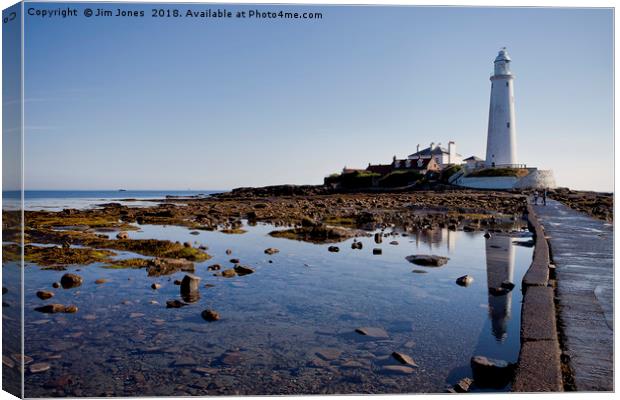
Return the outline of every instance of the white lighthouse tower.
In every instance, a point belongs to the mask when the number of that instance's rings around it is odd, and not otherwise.
[[[515,119],[514,96],[514,77],[510,69],[511,59],[505,47],[500,50],[494,62],[494,74],[490,79],[492,83],[490,101],[488,129],[486,157],[486,165],[490,167],[497,166],[507,166],[517,164],[516,147],[516,134]]]

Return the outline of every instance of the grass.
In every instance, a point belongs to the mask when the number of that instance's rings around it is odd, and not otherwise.
[[[111,257],[116,254],[108,250],[99,250],[87,248],[73,248],[47,247],[27,245],[24,248],[24,258],[26,262],[35,263],[40,266],[61,265],[71,265],[73,264],[86,265],[98,262],[109,262]],[[3,246],[3,260],[7,257],[10,259],[15,257],[19,258],[20,247],[14,244]]]

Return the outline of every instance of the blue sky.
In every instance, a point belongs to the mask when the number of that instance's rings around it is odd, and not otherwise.
[[[125,9],[146,9],[145,18],[84,18],[82,6],[74,4],[81,17],[61,19],[25,17],[25,51],[26,189],[225,189],[234,187],[288,183],[303,184],[321,183],[324,176],[341,169],[388,161],[414,152],[417,144],[456,141],[458,153],[484,157],[492,64],[499,48],[506,45],[514,61],[518,162],[555,171],[557,184],[575,189],[613,190],[613,85],[612,11],[608,9],[464,8],[396,7],[225,6],[229,11],[259,9],[323,12],[321,20],[151,19],[149,6],[121,6]],[[217,5],[175,5],[178,10],[213,8]],[[29,3],[25,7],[52,8],[57,5]],[[100,5],[113,11],[117,4]]]

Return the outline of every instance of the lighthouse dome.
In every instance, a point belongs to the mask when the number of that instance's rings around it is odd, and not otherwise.
[[[499,52],[494,62],[501,62],[499,61],[509,62],[512,60],[511,59],[505,47],[503,47]]]

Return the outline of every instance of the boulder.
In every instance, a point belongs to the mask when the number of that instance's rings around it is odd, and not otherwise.
[[[501,388],[508,384],[512,378],[514,366],[506,361],[502,360],[491,359],[483,356],[475,356],[471,358],[471,366],[474,380],[477,386],[482,387],[486,387]]]
[[[411,255],[406,257],[406,260],[417,265],[435,267],[439,267],[444,265],[448,262],[449,258],[448,257],[433,255]]]
[[[65,273],[61,278],[60,284],[61,284],[64,289],[72,288],[77,287],[81,285],[83,281],[82,277],[78,275],[69,273]]]

